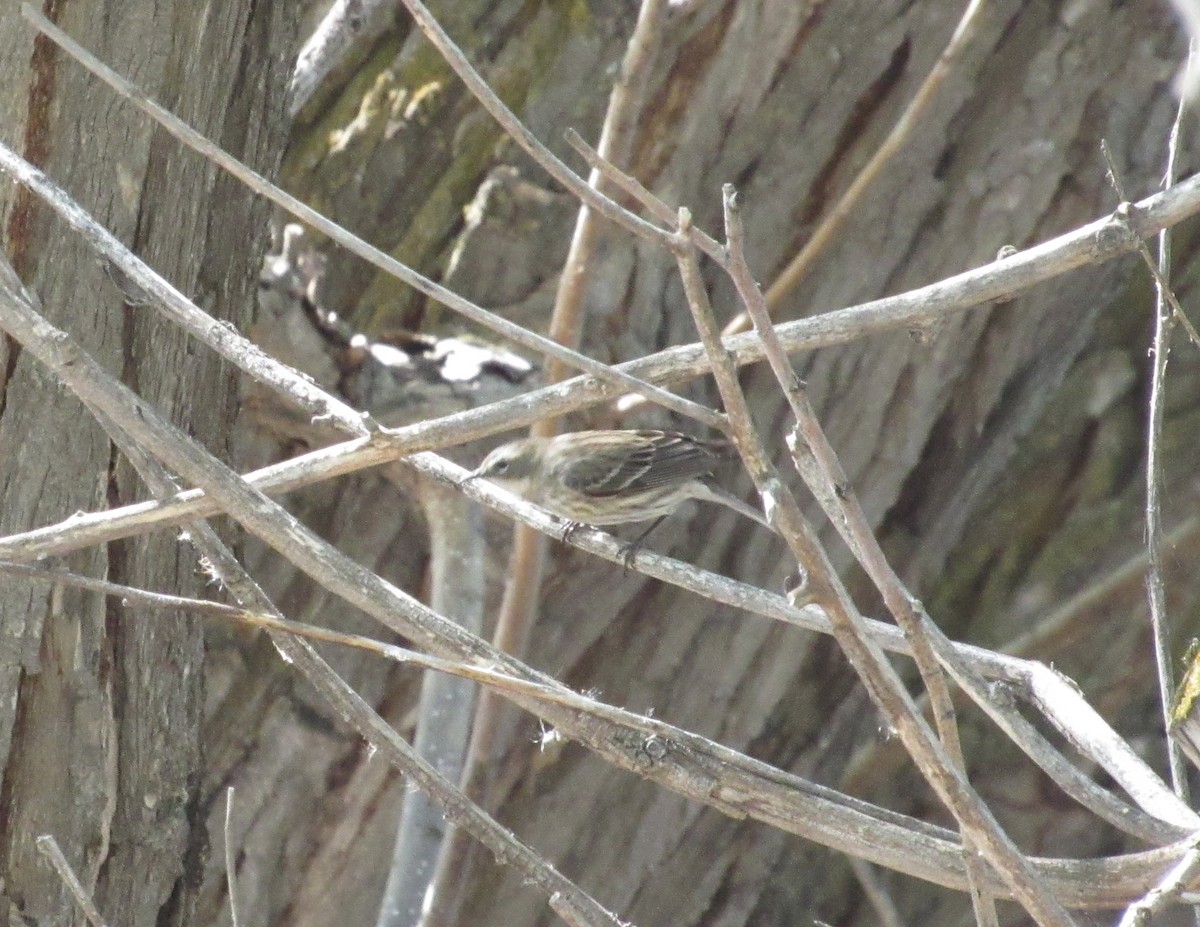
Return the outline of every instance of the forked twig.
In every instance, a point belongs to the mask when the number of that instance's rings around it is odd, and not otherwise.
[[[897,674],[865,632],[865,626],[791,493],[787,492],[757,434],[733,366],[723,348],[687,229],[690,214],[680,209],[680,232],[672,242],[690,308],[703,342],[709,352],[714,376],[729,416],[734,440],[750,475],[765,501],[768,516],[808,576],[806,594],[830,616],[836,639],[888,723],[895,730],[924,777],[956,819],[964,833],[995,868],[1002,881],[1042,927],[1073,925],[1070,915],[1009,838],[939,744],[919,713]]]
[[[1159,262],[1154,261],[1145,242],[1139,240],[1138,250],[1156,282],[1155,319],[1152,352],[1151,383],[1147,423],[1145,512],[1148,565],[1146,584],[1165,744],[1172,784],[1181,800],[1187,801],[1189,791],[1182,749],[1170,735],[1172,726],[1171,711],[1175,685],[1171,656],[1170,625],[1166,610],[1165,583],[1162,560],[1163,537],[1160,494],[1162,478],[1161,443],[1164,412],[1165,377],[1170,348],[1172,313],[1191,327],[1169,284],[1170,264],[1170,238],[1165,230],[1160,235]],[[1126,215],[1130,208],[1121,177],[1106,142],[1101,140],[1101,150],[1108,166],[1109,177],[1120,200],[1118,215]],[[1168,148],[1168,166],[1164,182],[1168,188],[1172,183],[1180,122],[1184,113],[1185,99],[1180,98]]]
[[[723,189],[729,273],[748,316],[763,342],[766,356],[794,417],[795,429],[788,443],[798,470],[879,591],[890,613],[910,642],[918,671],[927,691],[938,735],[949,758],[965,777],[966,771],[953,701],[921,616],[922,610],[891,567],[872,531],[839,461],[818,420],[805,389],[782,350],[771,324],[768,304],[753,277],[744,252],[744,229],[735,189],[727,183]],[[972,899],[979,927],[995,927],[998,923],[994,900],[983,891],[983,873],[974,847],[964,834],[964,857],[972,885]]]
[[[43,320],[8,266],[0,262],[0,323],[92,408],[109,417],[141,444],[152,446],[182,477],[203,486],[252,530],[327,588],[408,637],[448,657],[482,660],[504,672],[557,688],[557,684],[459,629],[314,536],[287,513],[253,491],[105,371],[66,335]],[[861,838],[870,806],[851,801],[669,725],[668,749],[648,762],[633,742],[607,728],[595,729],[571,711],[514,694],[515,700],[619,767],[633,770],[682,794],[738,817],[748,816],[843,849],[853,845],[862,857],[951,887],[963,887],[961,861],[953,835],[917,822],[902,825],[895,814],[879,813],[870,840]],[[454,822],[477,830],[490,849],[523,866],[522,871],[546,890],[557,911],[570,910],[572,921],[610,923],[612,917],[547,868],[524,845],[511,843],[504,832],[410,753],[408,745],[333,674],[318,671],[324,664],[307,648],[285,638],[277,643],[333,705],[424,787],[436,791]],[[1176,858],[1174,846],[1102,861],[1059,861],[1046,874],[1052,885],[1072,904],[1112,904],[1160,877],[1163,866]],[[1004,893],[1004,886],[989,875],[989,890]]]

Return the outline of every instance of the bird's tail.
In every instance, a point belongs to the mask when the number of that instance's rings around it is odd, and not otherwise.
[[[713,481],[703,480],[699,482],[705,491],[705,495],[699,497],[725,506],[747,518],[752,519],[773,532],[775,530],[760,511],[730,493]]]

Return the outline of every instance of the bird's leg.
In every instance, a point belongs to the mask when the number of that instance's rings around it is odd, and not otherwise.
[[[631,542],[627,546],[623,554],[624,572],[628,572],[636,555],[642,547],[646,539],[668,516],[664,515],[658,518],[643,532]]]
[[[567,543],[576,532],[587,526],[583,522],[572,520],[566,520],[560,538],[561,542]]]

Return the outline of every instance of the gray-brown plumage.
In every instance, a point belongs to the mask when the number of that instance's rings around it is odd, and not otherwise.
[[[675,432],[640,430],[579,431],[550,438],[528,438],[508,443],[491,452],[469,478],[486,478],[572,522],[605,525],[664,518],[688,497],[718,503],[770,528],[761,513],[718,486],[712,476],[728,446],[723,442],[705,441]]]

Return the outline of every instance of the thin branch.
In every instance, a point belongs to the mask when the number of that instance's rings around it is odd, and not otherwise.
[[[335,421],[353,435],[367,435],[370,430],[364,416],[342,400],[322,390],[308,377],[268,355],[225,322],[219,322],[201,309],[150,268],[39,170],[0,142],[0,168],[40,197],[48,205],[95,250],[127,277],[126,286],[136,287],[142,294],[140,301],[146,300],[187,332],[256,380],[285,395],[295,404],[314,418]]]
[[[794,417],[796,431],[789,443],[798,470],[881,594],[888,609],[912,646],[914,660],[927,692],[938,734],[946,753],[965,778],[966,770],[953,701],[915,599],[892,569],[878,543],[801,383],[773,331],[766,300],[751,273],[744,251],[744,229],[735,189],[727,183],[723,188],[729,275],[762,342],[770,365]],[[974,846],[964,833],[964,857],[972,886],[971,894],[978,927],[995,927],[998,923],[994,901],[982,891],[983,871]],[[802,436],[803,446],[794,438]]]
[[[288,513],[255,492],[96,363],[65,334],[42,319],[9,265],[0,261],[0,323],[90,407],[108,417],[142,445],[151,446],[180,476],[206,488],[238,520],[322,585],[413,641],[445,657],[473,660],[529,681],[557,687],[556,683],[457,627],[317,538]],[[643,738],[592,726],[574,712],[517,694],[513,699],[614,765],[649,778],[676,792],[740,818],[749,817],[940,884],[960,889],[964,884],[957,840],[942,830],[917,823],[901,825],[895,815],[881,811],[869,839],[862,836],[868,808],[685,731],[668,727],[667,751],[646,752]],[[552,906],[573,922],[614,923],[613,918],[507,834],[411,752],[407,744],[331,672],[325,677],[316,654],[285,637],[276,642],[335,707],[422,787],[436,793],[454,823],[472,828],[490,848],[510,861],[546,892]],[[1175,847],[1102,860],[1043,862],[1050,885],[1070,904],[1087,906],[1122,903],[1143,892],[1179,854]],[[1005,885],[989,873],[988,890],[1007,897]]]
[[[841,344],[872,334],[926,325],[949,312],[965,310],[998,298],[1009,298],[1028,287],[1087,263],[1097,263],[1137,249],[1138,236],[1156,233],[1200,211],[1200,175],[1138,203],[1128,218],[1108,217],[989,265],[906,293],[775,326],[783,348],[792,353]],[[261,471],[275,479],[266,488],[288,489],[394,460],[413,452],[459,443],[527,425],[547,415],[558,415],[606,402],[622,394],[625,389],[591,377],[579,377],[517,397],[394,430],[382,429],[373,440],[359,439],[318,451]],[[614,368],[637,377],[660,382],[686,380],[707,373],[708,363],[701,345],[693,344],[669,349]],[[739,366],[762,360],[762,344],[752,331],[724,341]],[[97,530],[84,545],[125,536],[107,514],[80,518],[80,531],[89,525]],[[146,526],[171,518],[159,515],[160,503],[150,502],[123,510],[125,514],[147,519]],[[36,531],[12,536],[23,544],[47,543],[40,553],[62,552],[71,547],[54,550],[57,541]],[[180,515],[212,514],[220,510],[206,501],[207,509],[196,508]],[[11,545],[0,554],[13,559],[25,556]],[[197,491],[187,497],[199,506],[204,493]]]
[[[1172,259],[1170,230],[1164,230],[1158,236],[1158,264],[1151,264],[1156,283],[1155,327],[1147,444],[1145,511],[1149,568],[1146,578],[1152,628],[1155,640],[1155,656],[1165,740],[1173,788],[1182,801],[1189,801],[1189,785],[1181,746],[1170,734],[1172,726],[1171,709],[1175,686],[1170,647],[1170,625],[1166,602],[1166,589],[1163,562],[1163,534],[1161,500],[1162,468],[1162,430],[1165,411],[1165,379],[1174,319],[1180,320],[1196,346],[1200,347],[1200,340],[1169,285]],[[1188,101],[1187,95],[1181,95],[1169,137],[1163,186],[1168,189],[1175,181],[1180,132]],[[1194,38],[1189,44],[1187,71],[1191,70],[1195,47]],[[1192,913],[1200,925],[1199,910]],[[1142,241],[1142,251],[1149,250]]]
[[[402,0],[420,29],[481,104],[524,151],[551,176],[587,206],[645,240],[664,246],[669,235],[666,231],[643,220],[617,204],[588,184],[555,155],[533,134],[500,99],[428,10],[419,0]]]
[[[484,626],[486,578],[484,566],[486,559],[482,511],[455,488],[424,478],[419,485],[419,496],[430,534],[429,600],[431,608],[455,620],[474,634],[481,634]],[[412,927],[420,921],[441,856],[450,842],[471,843],[470,833],[451,829],[432,800],[420,791],[407,791],[404,798],[392,860],[377,920],[377,927]],[[421,681],[414,745],[417,753],[447,778],[461,784],[476,710],[475,687],[463,680],[436,673],[425,673]],[[470,799],[479,798],[462,788]]]
[[[1176,839],[1200,826],[1200,819],[1161,784],[1152,771],[1103,720],[1066,679],[1039,663],[956,642],[954,651],[981,676],[1010,684],[1053,722],[1083,754],[1096,762],[1160,822],[1157,826],[1159,839]],[[632,567],[643,574],[729,606],[820,633],[831,633],[832,627],[824,613],[814,608],[795,609],[782,597],[666,556],[643,552]],[[1155,824],[1139,821],[1136,814],[1110,797],[1054,752],[1038,749],[1036,737],[1034,744],[1021,747],[1071,795],[1109,820],[1122,820],[1144,839],[1154,839]],[[42,544],[0,543],[0,554],[20,560],[34,560],[45,554],[74,550],[107,539],[96,535],[106,527],[107,513],[76,518],[33,534],[42,536]],[[168,513],[177,521],[220,511],[197,489],[173,496],[176,501],[155,509],[153,503],[140,503],[111,512],[115,524],[125,531],[104,530],[104,536],[120,537],[130,534],[129,526],[145,514]],[[470,497],[511,518],[516,518],[553,537],[561,536],[561,522],[481,480],[463,487]],[[603,532],[580,531],[570,538],[571,545],[616,563],[622,563],[625,546]],[[467,471],[427,452],[409,457],[408,465],[447,484],[459,484]],[[896,627],[868,620],[869,634],[881,646],[895,653],[908,653],[908,645]],[[268,483],[259,475],[275,469],[267,468],[244,478],[252,485],[263,489]],[[85,538],[76,541],[73,531],[82,530]],[[1015,733],[1009,733],[1020,744],[1023,740]],[[1135,562],[1125,572],[1138,569]]]
[[[1171,903],[1177,901],[1187,887],[1200,873],[1200,835],[1196,835],[1190,848],[1180,858],[1177,864],[1165,874],[1161,882],[1126,910],[1119,921],[1117,927],[1146,927],[1153,915],[1161,911]]]
[[[598,145],[606,158],[622,165],[627,163],[650,72],[660,45],[666,10],[666,0],[644,0],[609,99]],[[545,536],[519,521],[515,526],[505,589],[492,640],[497,649],[523,658],[527,651],[529,635],[537,614],[547,555]],[[585,201],[578,211],[575,227],[560,278],[548,331],[552,340],[577,350],[582,342],[586,285],[601,235],[601,223]],[[480,800],[493,770],[503,704],[493,692],[483,691],[478,704],[463,787],[467,794]],[[429,923],[453,923],[451,884],[467,865],[467,841],[452,836],[439,862]],[[561,419],[549,416],[532,423],[531,435],[549,438],[560,431]],[[546,382],[556,383],[567,377],[570,368],[552,359],[547,369]],[[592,171],[587,184],[605,195],[609,192],[600,172]]]
[[[224,820],[224,859],[226,871],[227,886],[232,927],[241,927],[238,908],[236,874],[236,864],[232,838],[232,812],[235,790],[232,785],[226,788],[226,800]]]
[[[806,595],[829,614],[836,639],[879,710],[896,732],[920,771],[961,827],[964,839],[969,839],[993,866],[1003,883],[1042,927],[1073,925],[1073,920],[1030,863],[1009,838],[928,728],[895,670],[866,634],[865,624],[799,508],[770,461],[757,434],[734,367],[722,347],[695,254],[687,237],[688,212],[680,210],[680,234],[672,241],[686,295],[701,338],[709,352],[715,378],[728,414],[736,446],[764,501],[770,523],[787,542],[802,570],[807,571]],[[972,873],[971,884],[986,877],[986,872]]]
[[[1163,229],[1159,234],[1160,257],[1157,262],[1144,239],[1138,238],[1138,252],[1156,284],[1156,307],[1166,303],[1162,309],[1169,317],[1169,322],[1181,324],[1193,345],[1200,349],[1200,335],[1190,321],[1168,281],[1170,274],[1170,255],[1169,229]],[[1137,207],[1128,201],[1123,183],[1106,141],[1101,139],[1101,149],[1106,161],[1109,178],[1120,200],[1113,216],[1119,221],[1127,222]],[[1178,142],[1179,120],[1184,112],[1182,99],[1171,134],[1171,145],[1176,147]],[[1168,169],[1166,174],[1171,182],[1164,182],[1164,188],[1169,189],[1174,180],[1174,154],[1168,157]],[[1164,236],[1167,240],[1167,248],[1163,251]],[[1136,236],[1130,225],[1130,235]]]
[[[66,859],[54,836],[47,834],[37,836],[35,841],[38,851],[43,855],[72,895],[78,907],[93,927],[107,927],[91,896],[84,888],[78,877]]]
[[[369,263],[470,320],[530,350],[558,360],[571,367],[615,383],[673,411],[724,432],[723,420],[709,409],[647,383],[561,345],[498,316],[420,274],[294,198],[209,141],[96,58],[26,2],[21,9],[26,18],[78,62],[147,114],[180,140],[295,217],[317,229]],[[75,228],[72,218],[59,207],[58,198],[50,199],[47,194],[54,188],[41,172],[1,146],[0,166],[48,201]],[[133,281],[154,298],[165,301],[171,297],[162,287],[168,286],[118,243],[110,256]],[[604,198],[594,191],[592,200]],[[589,200],[602,213],[604,208]]]
[[[1175,685],[1171,654],[1170,625],[1166,610],[1165,583],[1162,560],[1162,529],[1160,491],[1162,479],[1161,440],[1164,414],[1165,376],[1170,349],[1171,311],[1178,303],[1169,285],[1170,265],[1170,239],[1166,230],[1160,233],[1158,263],[1154,261],[1144,241],[1140,243],[1139,251],[1156,281],[1155,319],[1147,429],[1145,515],[1148,567],[1146,583],[1165,745],[1173,788],[1182,801],[1188,801],[1187,772],[1180,744],[1169,735],[1172,727],[1171,707]],[[1173,181],[1179,129],[1185,107],[1185,98],[1180,98],[1169,142],[1164,185],[1169,188]],[[1128,211],[1128,201],[1121,178],[1106,142],[1101,140],[1101,149],[1108,166],[1109,177],[1120,200],[1118,214]],[[1180,307],[1178,316],[1187,320]]]
[[[959,63],[976,33],[983,0],[970,0],[950,39],[922,84],[885,139],[834,206],[822,219],[805,244],[768,288],[764,298],[772,312],[811,270],[812,266],[833,240],[861,202],[864,196],[901,150],[935,99],[938,90]],[[722,334],[727,336],[750,328],[750,316],[744,311],[728,324]]]
[[[849,861],[852,870],[871,906],[874,910],[882,927],[906,927],[893,898],[871,865],[859,859],[851,857]]]
[[[499,691],[528,694],[542,700],[586,712],[596,718],[611,721],[666,743],[676,742],[680,732],[654,719],[601,703],[589,697],[559,687],[542,685],[473,664],[433,657],[405,648],[370,638],[292,621],[274,615],[216,602],[148,591],[60,570],[16,564],[0,563],[0,572],[22,576],[42,582],[65,584],[119,598],[124,604],[172,612],[186,612],[233,621],[306,639],[344,646],[372,653],[386,659],[471,680]],[[1173,845],[1170,858],[1175,858],[1190,847],[1190,842]],[[872,825],[867,825],[869,839],[876,836]],[[889,819],[900,820],[901,816],[891,815]],[[859,808],[871,807],[856,802]]]
[[[585,141],[575,129],[569,128],[564,131],[564,138],[584,159],[593,173],[603,177],[642,205],[648,213],[665,223],[673,224],[677,221],[678,209],[667,204],[654,194],[632,175],[618,168],[613,160],[604,156]],[[726,259],[723,245],[694,225],[690,232],[692,243],[722,267]]]
[[[278,515],[284,511],[251,490],[238,491],[239,481],[203,448],[161,417],[157,411],[101,367],[67,335],[53,327],[39,314],[36,299],[23,287],[11,265],[0,252],[0,325],[57,375],[92,412],[157,496],[176,491],[173,479],[154,457],[161,458],[180,474],[200,477],[196,482],[233,491],[247,507],[245,515],[258,508],[257,517],[271,520],[272,509]],[[286,660],[296,666],[337,712],[417,785],[437,800],[450,820],[468,829],[500,858],[505,859],[544,894],[548,905],[574,927],[619,927],[619,920],[473,803],[432,767],[304,642],[280,633],[271,638]],[[228,586],[243,603],[278,614],[274,606],[206,523],[196,522],[189,532],[217,578]],[[315,539],[299,522],[284,513],[280,533]],[[359,566],[358,573],[392,592],[403,606],[414,604],[374,574]],[[348,566],[354,562],[326,544],[326,554]],[[443,628],[458,629],[453,623],[436,615]],[[153,458],[144,449],[154,448]]]

